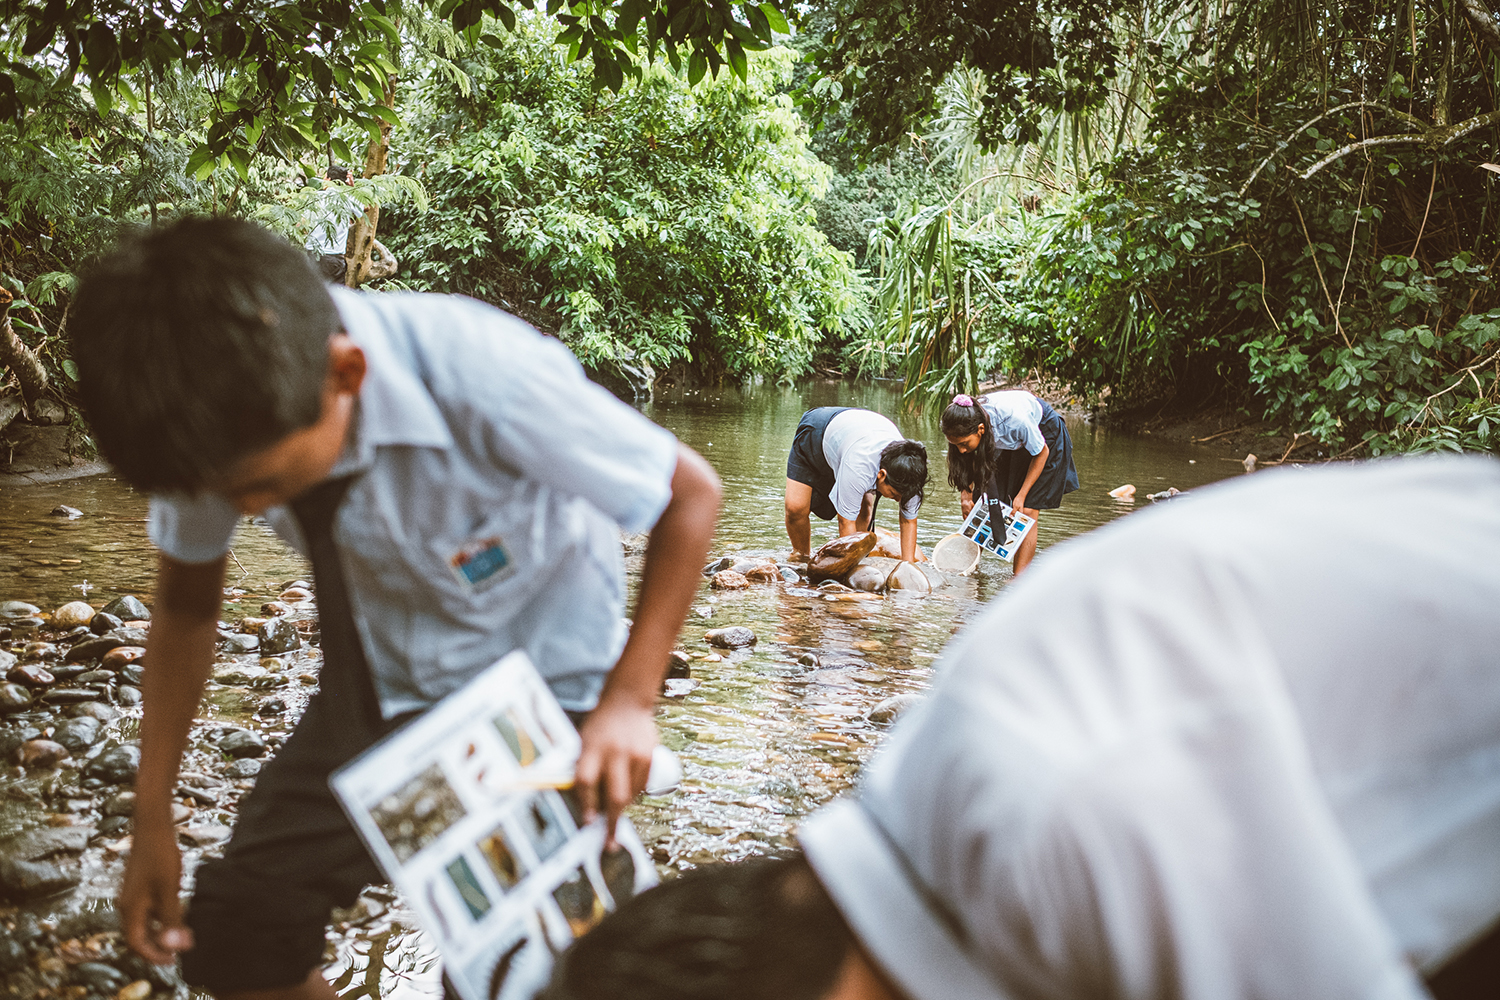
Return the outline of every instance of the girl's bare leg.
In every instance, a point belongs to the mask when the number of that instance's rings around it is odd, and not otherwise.
[[[1039,509],[1023,508],[1021,513],[1037,522],[1023,539],[1016,553],[1014,561],[1014,575],[1019,576],[1031,562],[1035,554],[1039,529]]]
[[[812,487],[787,478],[785,496],[785,524],[792,550],[790,561],[807,561],[809,555],[811,534],[810,527],[810,508],[812,497]]]

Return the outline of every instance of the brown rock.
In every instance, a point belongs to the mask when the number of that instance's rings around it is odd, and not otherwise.
[[[287,604],[280,601],[272,601],[262,605],[260,609],[261,614],[268,617],[278,617],[290,614],[294,610]]]
[[[117,671],[132,663],[140,662],[146,654],[145,648],[138,646],[120,646],[107,651],[102,658],[101,665],[105,670]]]
[[[744,575],[731,570],[721,570],[712,576],[710,582],[712,588],[732,590],[745,589],[750,586],[750,582]]]
[[[749,582],[765,584],[782,582],[779,568],[773,563],[768,562],[752,568],[743,575]]]
[[[255,634],[261,625],[265,624],[268,619],[260,617],[247,616],[238,623],[237,630],[242,633],[249,634]]]
[[[313,596],[309,590],[299,587],[290,587],[279,595],[279,601],[289,604],[293,604],[305,602],[311,600]]]
[[[9,681],[34,687],[45,686],[54,683],[55,679],[54,675],[37,663],[27,663],[13,669],[6,675]]]
[[[50,740],[42,739],[34,739],[22,744],[18,751],[18,757],[22,766],[29,768],[53,768],[70,756],[69,751],[61,745]]]
[[[153,992],[153,985],[147,980],[142,979],[135,981],[120,989],[114,1000],[149,1000]]]
[[[809,564],[809,576],[812,581],[827,579],[839,579],[845,576],[876,547],[878,539],[874,532],[865,532],[835,539],[823,546],[812,555]]]

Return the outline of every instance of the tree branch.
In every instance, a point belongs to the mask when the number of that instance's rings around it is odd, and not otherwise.
[[[1332,163],[1356,151],[1379,146],[1403,144],[1424,144],[1436,148],[1447,146],[1481,128],[1500,122],[1500,111],[1495,111],[1446,127],[1431,128],[1421,133],[1392,136],[1382,136],[1351,143],[1329,154],[1298,176],[1302,180],[1306,181]]]
[[[47,377],[44,369],[34,352],[21,341],[14,331],[9,315],[13,297],[8,290],[0,285],[0,366],[9,367],[17,378],[29,418],[35,415],[34,405],[45,395],[47,388]]]
[[[1270,161],[1283,152],[1293,140],[1318,122],[1339,112],[1356,107],[1366,107],[1378,109],[1425,130],[1427,124],[1413,116],[1381,103],[1365,101],[1354,101],[1335,107],[1309,120],[1284,138],[1273,151],[1262,160],[1237,192],[1239,197],[1243,197],[1250,186]]]
[[[1459,4],[1478,35],[1493,52],[1500,56],[1500,26],[1484,0],[1459,0]]]

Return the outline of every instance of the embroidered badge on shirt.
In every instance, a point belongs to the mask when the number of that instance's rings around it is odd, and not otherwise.
[[[508,574],[511,562],[500,538],[490,538],[472,542],[462,548],[449,562],[455,575],[466,587],[477,590],[497,582]]]

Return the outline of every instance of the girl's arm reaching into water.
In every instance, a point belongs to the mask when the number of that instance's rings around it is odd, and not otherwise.
[[[916,558],[918,523],[917,518],[907,519],[903,517],[900,521],[900,537],[901,559],[906,562],[914,562]]]
[[[644,788],[657,735],[654,713],[671,651],[701,579],[700,569],[707,556],[719,509],[721,492],[718,477],[701,455],[681,445],[671,485],[672,496],[650,533],[633,626],[621,657],[608,676],[598,704],[581,729],[583,744],[574,780],[587,817],[605,811],[611,844],[616,820],[629,802]]]

